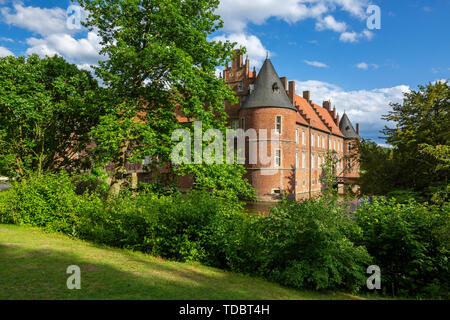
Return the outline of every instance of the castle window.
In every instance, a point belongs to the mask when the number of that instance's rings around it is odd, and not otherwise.
[[[305,169],[306,167],[306,152],[302,152],[302,168]]]
[[[239,127],[239,120],[235,120],[237,119],[233,120],[232,119],[232,123],[231,128],[235,130],[237,130]]]
[[[238,92],[242,92],[243,90],[243,82],[242,81],[238,83]]]
[[[299,168],[299,151],[296,151],[296,168]]]
[[[299,141],[299,129],[297,126],[296,131],[296,143],[300,142]]]
[[[276,116],[276,132],[277,134],[281,134],[282,130],[282,117],[280,116]]]
[[[272,87],[273,93],[279,93],[280,89],[279,91],[279,87],[277,83],[275,83],[277,82],[273,83]]]
[[[348,159],[347,162],[347,169],[350,170],[351,170],[352,166],[351,163],[351,159]]]
[[[314,133],[311,133],[311,146],[314,147],[314,141],[315,137]]]
[[[348,152],[351,152],[351,144],[349,141],[348,146]]]
[[[302,132],[302,144],[305,145],[306,145],[306,133],[304,129]]]
[[[326,137],[322,136],[322,148],[326,149],[325,148],[325,138]]]
[[[281,190],[279,189],[273,189],[272,192],[272,194],[281,194]]]
[[[275,159],[275,166],[277,167],[281,167],[281,150],[276,150]]]
[[[315,165],[315,155],[313,152],[311,155],[311,168],[314,169]]]

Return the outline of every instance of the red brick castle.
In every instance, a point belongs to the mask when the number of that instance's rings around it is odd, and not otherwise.
[[[284,77],[280,78],[268,57],[257,75],[255,68],[251,72],[248,56],[245,62],[242,54],[232,61],[231,67],[227,66],[223,72],[223,78],[232,87],[239,99],[239,103],[234,105],[226,104],[231,128],[252,129],[267,129],[267,137],[257,136],[256,141],[247,141],[246,158],[247,179],[256,188],[259,200],[274,200],[285,194],[296,199],[318,196],[324,187],[320,180],[322,172],[321,167],[329,150],[334,151],[336,162],[336,172],[340,189],[346,184],[354,184],[359,176],[359,164],[357,152],[355,147],[360,139],[358,123],[355,130],[345,112],[340,120],[335,108],[331,109],[331,101],[326,101],[320,106],[310,101],[310,91],[304,91],[302,96],[296,95],[295,81],[289,81]],[[248,164],[248,144],[266,139],[268,153],[276,137],[278,142],[271,164],[264,164],[259,161],[255,164]],[[271,136],[273,129],[277,137]]]

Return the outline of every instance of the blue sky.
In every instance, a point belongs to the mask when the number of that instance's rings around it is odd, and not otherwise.
[[[383,143],[379,131],[386,123],[380,119],[389,109],[389,102],[400,102],[404,92],[426,83],[450,77],[450,0],[251,0],[223,0],[218,11],[224,19],[224,29],[210,37],[217,40],[230,39],[246,46],[252,63],[258,68],[268,52],[279,74],[297,82],[297,91],[310,90],[312,98],[318,105],[329,98],[341,114],[345,111],[354,123],[359,122],[362,136]],[[81,68],[87,68],[98,60],[98,36],[83,30],[69,29],[66,25],[66,10],[72,2],[57,0],[26,0],[20,1],[0,0],[0,56],[11,54],[18,56],[36,53],[42,55],[58,53]],[[366,9],[370,4],[379,6],[381,10],[381,30],[368,30]]]

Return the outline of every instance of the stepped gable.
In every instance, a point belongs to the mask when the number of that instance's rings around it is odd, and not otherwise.
[[[324,108],[319,106],[319,105],[312,103],[312,106],[321,119],[328,127],[332,134],[342,137],[343,137],[343,133],[341,132],[339,128],[333,120],[330,113]]]
[[[344,113],[341,120],[340,119],[339,127],[341,131],[346,139],[361,139],[361,137],[355,131],[351,122],[346,114],[347,113]]]
[[[278,108],[284,108],[296,110],[289,99],[285,91],[285,89],[274,67],[269,58],[267,58],[262,67],[254,84],[254,88],[240,109],[246,109],[267,107]]]
[[[316,113],[313,108],[307,100],[295,94],[294,99],[294,104],[298,107],[299,111],[302,115],[304,117],[308,120],[309,118],[309,124],[315,129],[316,129],[329,133],[330,131],[326,125],[319,117]]]

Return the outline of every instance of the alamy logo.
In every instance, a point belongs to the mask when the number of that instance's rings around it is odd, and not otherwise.
[[[69,30],[77,30],[82,29],[81,21],[82,17],[81,7],[79,6],[74,5],[70,5],[67,10],[67,16],[66,25]]]
[[[380,290],[381,288],[381,270],[379,266],[375,265],[372,265],[367,268],[367,274],[372,274],[367,280],[366,284],[368,289],[370,290],[374,290],[375,289]]]
[[[370,5],[367,9],[366,14],[370,15],[367,20],[367,28],[370,30],[378,29],[377,30],[381,29],[381,10],[379,6],[375,5]]]
[[[245,131],[242,129],[226,129],[226,139],[224,139],[222,131],[215,129],[209,129],[203,134],[202,121],[194,121],[194,150],[192,159],[192,135],[190,130],[186,129],[177,129],[172,134],[172,142],[179,142],[172,150],[171,156],[172,164],[176,165],[189,164],[240,164],[259,165],[265,169],[260,174],[267,175],[275,175],[281,165],[281,161],[276,159],[276,155],[280,153],[280,134],[274,129],[272,129],[269,137],[268,130],[264,129],[257,130],[249,129]],[[246,146],[248,146],[248,159],[245,158],[246,150]],[[210,143],[204,148],[203,143]],[[270,144],[270,154],[268,148],[268,144]]]
[[[72,290],[77,289],[77,290],[81,289],[81,272],[80,267],[79,267],[75,265],[72,265],[67,268],[66,273],[72,275],[68,277],[68,278],[66,283],[69,290]]]

